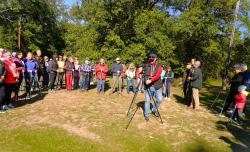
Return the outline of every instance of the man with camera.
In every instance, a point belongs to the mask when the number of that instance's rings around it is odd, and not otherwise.
[[[158,108],[161,102],[162,98],[162,83],[161,79],[162,67],[157,61],[157,55],[153,53],[152,52],[149,56],[149,63],[146,64],[143,70],[144,70],[145,78],[145,90],[146,88],[145,95],[146,100],[145,98],[144,116],[146,121],[150,120],[149,119],[150,113],[150,102],[153,97],[155,97],[155,104],[153,104],[153,111],[154,115],[158,117],[159,115]]]

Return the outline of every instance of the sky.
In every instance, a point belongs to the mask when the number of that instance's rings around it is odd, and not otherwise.
[[[75,4],[77,0],[65,0],[65,2],[68,6],[69,5]]]

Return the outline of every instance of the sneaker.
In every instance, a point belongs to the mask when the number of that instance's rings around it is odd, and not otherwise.
[[[14,105],[11,103],[10,102],[7,106],[11,109],[14,108]]]
[[[7,105],[3,105],[2,108],[2,110],[6,110],[4,111],[9,110],[9,107]]]
[[[170,99],[169,97],[167,100],[168,102],[172,100]]]
[[[163,98],[168,101],[168,97]]]
[[[48,93],[52,93],[52,90],[50,89],[49,88]]]
[[[148,122],[149,121],[149,117],[145,117],[145,121]]]

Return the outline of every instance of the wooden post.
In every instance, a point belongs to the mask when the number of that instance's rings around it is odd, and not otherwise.
[[[20,52],[21,49],[21,16],[19,16],[18,25],[18,48]]]

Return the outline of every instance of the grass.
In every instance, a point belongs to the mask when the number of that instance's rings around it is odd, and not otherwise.
[[[164,124],[160,124],[159,119],[152,116],[147,124],[143,119],[141,108],[136,114],[128,130],[125,130],[126,116],[127,109],[133,96],[129,95],[117,96],[116,94],[112,95],[99,95],[93,90],[84,93],[76,91],[68,92],[64,90],[58,91],[54,94],[44,95],[40,100],[36,100],[29,102],[31,104],[24,104],[16,103],[20,106],[12,110],[5,114],[0,114],[0,142],[1,152],[25,152],[29,151],[36,152],[60,151],[71,152],[80,152],[78,151],[94,152],[172,152],[235,152],[250,151],[250,132],[248,120],[246,126],[240,127],[234,125],[228,124],[227,119],[217,117],[215,113],[222,104],[225,93],[223,93],[212,110],[209,106],[217,94],[218,86],[217,82],[209,80],[205,85],[206,87],[201,91],[202,107],[202,111],[198,112],[186,108],[183,104],[182,92],[177,84],[173,88],[173,97],[171,102],[162,102],[160,109]],[[143,101],[145,95],[139,94],[137,101]]]

